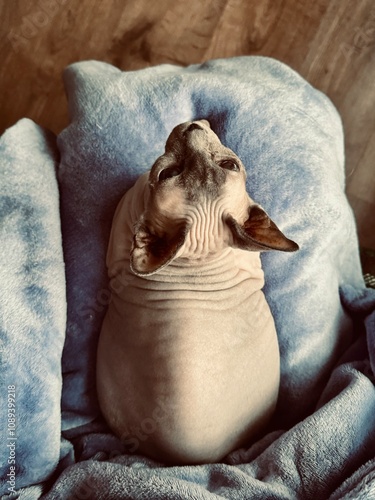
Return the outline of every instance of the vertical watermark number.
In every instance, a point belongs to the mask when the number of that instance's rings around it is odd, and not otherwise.
[[[7,390],[7,442],[6,446],[8,451],[8,459],[7,461],[9,468],[7,475],[7,479],[8,491],[11,492],[16,493],[16,443],[17,439],[16,432],[16,385],[8,385]]]

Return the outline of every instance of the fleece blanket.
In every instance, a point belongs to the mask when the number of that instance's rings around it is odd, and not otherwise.
[[[13,413],[3,407],[1,463],[2,493],[12,498],[163,498],[239,498],[371,498],[375,493],[375,401],[374,378],[375,294],[365,288],[361,271],[354,219],[344,194],[343,133],[340,118],[330,101],[289,68],[275,60],[256,56],[212,61],[186,68],[164,65],[135,72],[125,72],[105,63],[90,61],[73,64],[63,73],[72,123],[56,138],[60,159],[56,178],[52,176],[56,153],[41,139],[46,133],[29,122],[21,122],[4,135],[1,174],[8,189],[0,194],[23,202],[24,210],[14,201],[16,216],[33,224],[26,239],[16,225],[5,222],[0,246],[9,250],[2,262],[1,281],[8,284],[0,302],[1,312],[7,318],[0,334],[7,343],[6,354],[17,351],[17,359],[12,358],[2,390],[12,404],[12,384],[28,395],[16,405],[17,435],[17,457],[11,456],[7,443]],[[110,296],[104,258],[114,209],[124,193],[163,151],[166,139],[175,124],[206,117],[223,143],[236,152],[247,168],[247,188],[251,197],[261,204],[280,228],[301,246],[296,254],[267,253],[262,256],[266,284],[264,290],[274,316],[281,351],[281,386],[276,416],[260,440],[228,455],[220,464],[170,468],[124,449],[123,443],[109,432],[98,408],[95,386],[95,360],[98,335]],[[41,308],[41,286],[29,289],[28,303],[34,313],[23,317],[25,281],[36,267],[45,287],[51,287]],[[54,266],[23,265],[28,246],[34,248],[37,261],[47,262],[45,253],[56,251]],[[66,299],[62,288],[60,226],[57,185],[60,193],[60,212],[66,283]],[[42,164],[48,169],[53,188],[37,177]],[[37,233],[43,223],[54,229],[53,235]],[[67,324],[63,352],[60,360],[65,307]],[[133,439],[148,439],[140,421],[140,430]],[[54,446],[43,449],[44,440],[53,439]],[[38,198],[45,210],[32,210]],[[38,414],[43,402],[51,409]],[[10,491],[10,472],[16,484]],[[46,400],[41,402],[39,389],[44,391]],[[61,430],[60,447],[55,441]],[[60,394],[59,373],[63,382]]]
[[[58,154],[55,137],[25,118],[4,134],[0,141],[0,337],[0,375],[1,385],[0,426],[1,438],[0,454],[1,492],[13,492],[17,488],[46,480],[55,469],[60,459],[60,399],[62,379],[60,365],[66,325],[65,279],[60,226],[59,197],[55,171],[58,161]]]

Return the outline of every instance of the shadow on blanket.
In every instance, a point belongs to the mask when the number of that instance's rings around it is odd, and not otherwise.
[[[226,498],[368,498],[375,493],[375,401],[374,378],[375,294],[365,288],[361,275],[354,219],[344,194],[343,134],[340,120],[330,101],[283,64],[267,58],[247,57],[215,61],[186,68],[165,65],[128,74],[99,61],[83,62],[68,67],[64,75],[72,124],[56,138],[25,119],[4,134],[0,142],[1,212],[0,315],[2,396],[1,417],[1,493],[12,498],[134,498],[197,499]],[[112,216],[120,197],[163,151],[166,138],[176,124],[198,118],[208,118],[223,143],[235,151],[248,169],[248,190],[276,221],[278,226],[301,245],[296,255],[268,254],[262,257],[266,283],[264,290],[274,316],[280,342],[282,379],[277,412],[272,425],[260,440],[230,454],[221,464],[167,468],[134,453],[126,453],[121,442],[109,433],[99,414],[94,384],[96,344],[104,312],[110,298],[105,266],[105,256]],[[133,440],[147,439],[147,428],[134,430]],[[55,169],[59,152],[58,180],[60,192],[60,213]],[[65,300],[64,261],[67,296]],[[64,348],[66,308],[67,322]]]

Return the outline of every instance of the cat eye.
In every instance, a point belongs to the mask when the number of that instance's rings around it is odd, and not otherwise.
[[[177,165],[173,165],[175,166],[168,167],[164,169],[159,173],[158,180],[161,181],[177,176],[182,172],[183,168]]]
[[[235,171],[239,171],[240,169],[238,165],[234,160],[230,159],[226,159],[226,160],[219,161],[218,164],[221,168],[223,168],[227,170]]]

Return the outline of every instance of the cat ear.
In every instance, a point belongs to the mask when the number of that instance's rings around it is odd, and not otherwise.
[[[184,243],[188,232],[188,224],[184,223],[168,228],[168,231],[160,235],[155,234],[150,228],[148,224],[143,219],[136,225],[132,248],[130,254],[130,266],[132,271],[139,276],[147,276],[155,273],[169,264],[173,260],[177,253]]]
[[[259,205],[254,204],[249,206],[248,217],[244,224],[240,225],[233,217],[229,215],[226,221],[233,235],[233,246],[250,251],[261,251],[276,250],[290,252],[298,250],[299,246],[293,241],[287,238]]]

